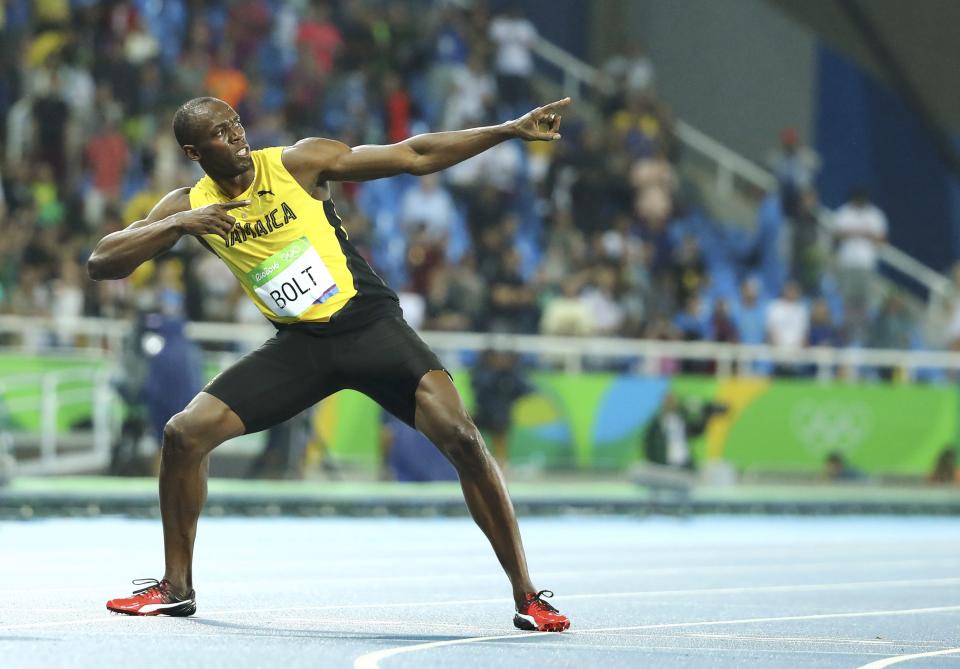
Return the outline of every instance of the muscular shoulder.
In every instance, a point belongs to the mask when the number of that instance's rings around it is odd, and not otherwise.
[[[285,148],[281,154],[281,160],[285,168],[309,191],[320,177],[330,170],[341,156],[351,151],[350,147],[338,141],[316,137],[302,139],[291,146]]]
[[[172,191],[162,198],[155,206],[151,213],[152,217],[155,213],[160,214],[159,218],[164,218],[172,214],[190,210],[190,197],[191,187],[182,187]]]

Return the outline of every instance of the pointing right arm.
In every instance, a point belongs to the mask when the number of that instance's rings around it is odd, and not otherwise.
[[[210,205],[197,209],[190,209],[189,188],[181,188],[171,192],[158,202],[145,219],[136,222],[122,230],[111,233],[99,241],[87,262],[88,275],[94,280],[117,279],[127,277],[141,264],[168,250],[184,235],[227,234],[236,220],[227,213],[229,209],[250,204],[246,201]]]

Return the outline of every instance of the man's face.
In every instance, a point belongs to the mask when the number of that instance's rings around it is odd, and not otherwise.
[[[197,122],[197,140],[195,145],[187,145],[183,148],[189,158],[200,162],[206,172],[216,176],[230,177],[240,175],[253,167],[249,144],[246,143],[245,132],[238,115],[228,104],[221,102],[215,102],[206,106]]]

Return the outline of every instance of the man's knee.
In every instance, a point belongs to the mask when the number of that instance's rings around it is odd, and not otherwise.
[[[219,441],[210,438],[211,431],[205,421],[200,419],[189,411],[183,411],[172,417],[164,426],[162,447],[165,455],[186,458],[200,458],[206,455],[218,445]]]
[[[489,466],[489,457],[480,434],[473,422],[468,419],[457,419],[450,423],[446,432],[447,437],[440,446],[448,458],[461,475],[469,475],[481,473]]]
[[[197,457],[201,454],[202,447],[191,431],[189,416],[182,412],[172,417],[166,424],[163,430],[162,448],[164,456],[185,457]]]

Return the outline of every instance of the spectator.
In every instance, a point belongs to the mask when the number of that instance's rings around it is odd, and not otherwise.
[[[495,458],[501,466],[509,464],[508,439],[512,423],[513,406],[517,400],[533,391],[532,387],[521,370],[518,357],[514,353],[488,350],[481,355],[471,377],[476,403],[474,418],[477,426],[480,430],[490,433]]]
[[[811,190],[820,167],[820,159],[816,151],[801,142],[798,130],[792,127],[782,129],[780,136],[780,147],[771,153],[769,162],[779,184],[781,200],[784,212],[790,219],[795,217],[800,213],[802,194]]]
[[[674,317],[674,325],[681,334],[685,341],[702,341],[710,339],[711,335],[710,324],[710,315],[705,308],[701,299],[697,294],[692,294],[687,297],[683,310]]]
[[[842,346],[843,342],[842,334],[833,321],[828,302],[823,298],[819,298],[813,303],[810,314],[810,324],[808,342],[810,346],[825,347],[837,347]]]
[[[533,73],[534,64],[531,48],[538,38],[537,30],[524,15],[522,8],[514,6],[507,12],[493,19],[490,24],[489,36],[496,46],[496,59],[497,87],[500,94],[501,101],[507,105],[506,113],[512,117],[520,107],[527,105],[530,97],[529,81]]]
[[[411,116],[411,98],[396,73],[391,71],[386,73],[383,78],[384,100],[384,110],[386,122],[387,140],[390,144],[402,141],[410,136]]]
[[[400,207],[400,221],[409,233],[421,225],[428,240],[438,243],[445,241],[453,225],[456,214],[454,203],[450,194],[441,184],[438,174],[431,174],[419,178],[417,184],[405,192]]]
[[[739,342],[747,344],[761,344],[767,342],[767,310],[768,306],[765,300],[761,300],[758,282],[754,279],[747,279],[741,283],[739,300],[734,309],[734,318]]]
[[[605,265],[598,265],[593,268],[589,282],[584,290],[581,298],[589,314],[590,319],[593,324],[593,333],[602,336],[616,336],[625,319],[624,310],[617,298],[617,276],[613,269]]]
[[[809,316],[806,308],[802,302],[799,286],[795,281],[788,281],[783,291],[782,297],[771,302],[767,310],[767,328],[769,343],[776,347],[786,349],[794,349],[801,348],[806,344],[809,330]]]
[[[880,308],[870,324],[866,334],[866,345],[872,348],[904,350],[910,348],[910,342],[912,331],[911,319],[902,298],[895,292],[891,292],[884,300]],[[891,380],[895,375],[897,368],[893,366],[886,366],[879,369],[880,376],[885,380]]]
[[[946,316],[947,320],[946,327],[946,342],[950,349],[955,351],[960,350],[960,263],[956,263],[951,270],[951,276],[952,282],[950,295],[946,306],[947,312]]]
[[[653,89],[655,82],[655,73],[652,61],[646,54],[641,43],[637,40],[631,40],[619,52],[608,59],[603,65],[603,72],[612,79],[617,90],[628,96],[640,93],[649,93]]]
[[[852,466],[847,461],[843,454],[835,451],[828,454],[825,462],[823,475],[826,480],[831,482],[842,481],[846,482],[860,480],[864,478],[864,473]]]
[[[896,292],[891,291],[884,300],[874,319],[868,331],[867,344],[872,348],[905,350],[910,347],[910,338],[912,327],[911,319],[901,296]]]
[[[956,456],[956,451],[954,447],[948,445],[945,449],[940,452],[935,462],[933,469],[928,478],[931,483],[950,484],[960,483],[960,471],[957,467]]]
[[[674,393],[668,391],[664,397],[660,410],[648,425],[644,433],[644,450],[646,458],[651,463],[693,470],[697,468],[694,453],[689,441],[703,433],[711,417],[724,413],[728,410],[726,406],[709,402],[697,410],[694,406],[682,404]]]
[[[483,328],[482,313],[484,294],[484,287],[477,272],[475,260],[473,254],[469,254],[454,265],[446,263],[440,265],[434,273],[427,299],[426,314],[427,320],[425,328],[432,330],[472,331]]]
[[[673,292],[678,305],[687,305],[689,298],[700,293],[704,286],[706,279],[706,265],[701,252],[699,243],[695,237],[687,236],[682,241],[674,256],[671,269]]]
[[[768,340],[771,345],[784,351],[796,350],[805,346],[808,340],[810,322],[808,310],[801,300],[800,286],[792,280],[785,285],[781,298],[772,301],[768,308],[766,317]],[[784,376],[793,376],[800,373],[800,367],[791,362],[778,362],[775,366],[775,373]]]
[[[580,297],[581,280],[575,276],[569,276],[561,284],[561,294],[550,298],[546,303],[540,325],[540,332],[546,335],[569,336],[582,336],[589,335],[593,329],[593,324],[588,306]]]
[[[88,193],[85,205],[85,214],[88,221],[100,221],[105,206],[118,203],[129,160],[129,149],[125,138],[110,119],[103,118],[98,132],[91,137],[86,146],[85,152],[87,162],[92,172],[93,179],[92,186]]]
[[[249,81],[245,73],[233,65],[234,49],[230,43],[224,42],[217,52],[215,60],[207,72],[204,84],[209,95],[220,98],[236,109],[246,96],[249,89]]]
[[[849,201],[836,212],[833,224],[834,235],[838,242],[837,257],[837,277],[840,290],[846,306],[864,310],[871,306],[873,283],[880,245],[885,242],[887,233],[887,221],[883,212],[870,202],[867,192],[862,188],[856,188],[851,191]]]
[[[297,29],[296,40],[298,46],[304,46],[320,72],[328,73],[333,70],[335,58],[343,43],[340,32],[336,26],[331,20],[329,4],[321,2],[313,2],[307,8],[305,17],[300,21]]]
[[[725,343],[737,343],[739,340],[738,329],[729,302],[725,299],[720,299],[715,304],[709,327],[713,341]]]
[[[70,108],[62,98],[59,88],[59,76],[55,71],[51,76],[49,83],[37,95],[33,100],[32,113],[36,130],[36,151],[38,160],[51,166],[58,181],[64,181],[68,175],[67,170],[67,135],[70,118]]]
[[[797,211],[791,219],[792,229],[791,249],[792,255],[790,267],[805,294],[810,295],[819,292],[823,270],[823,262],[820,244],[820,203],[816,191],[811,188],[801,192]]]
[[[491,331],[511,332],[527,334],[535,333],[540,314],[535,290],[524,281],[521,271],[521,257],[515,249],[509,249],[505,255],[500,273],[488,285],[488,307],[487,311],[488,325]]]
[[[452,130],[481,124],[491,117],[497,92],[496,83],[487,66],[483,52],[475,50],[470,56],[466,67],[456,67],[451,74],[450,91],[444,117],[444,127]],[[487,154],[482,152],[479,157]]]

